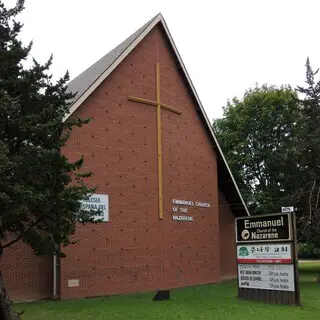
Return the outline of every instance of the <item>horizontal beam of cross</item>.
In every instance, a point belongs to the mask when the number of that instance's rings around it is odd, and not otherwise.
[[[128,99],[129,101],[141,103],[147,104],[151,105],[156,106],[159,104],[157,103],[159,102],[137,97],[129,96]],[[181,111],[178,110],[174,108],[163,103],[160,103],[161,108],[162,108],[177,114],[180,115],[181,115]]]

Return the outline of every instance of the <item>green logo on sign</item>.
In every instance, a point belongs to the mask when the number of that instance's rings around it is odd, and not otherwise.
[[[243,256],[244,257],[249,255],[249,251],[248,250],[246,247],[241,247],[239,250],[239,256]]]

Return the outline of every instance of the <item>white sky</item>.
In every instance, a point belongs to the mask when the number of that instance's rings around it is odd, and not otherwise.
[[[222,116],[222,106],[234,96],[242,97],[245,90],[257,83],[303,85],[305,77],[305,61],[308,55],[314,69],[320,66],[320,47],[319,26],[320,0],[313,0],[263,0],[199,0],[195,1],[183,0],[120,0],[116,1],[100,0],[26,0],[26,8],[20,18],[24,25],[22,36],[23,42],[34,41],[32,54],[38,61],[45,62],[52,52],[54,56],[52,71],[57,78],[68,69],[72,79],[113,48],[160,11],[163,15],[210,120]],[[14,4],[16,0],[3,0],[6,5]]]

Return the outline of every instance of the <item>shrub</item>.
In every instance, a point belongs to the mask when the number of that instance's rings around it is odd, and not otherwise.
[[[298,245],[298,258],[301,259],[320,259],[320,249],[315,246],[314,244],[310,243],[301,243],[299,244]]]

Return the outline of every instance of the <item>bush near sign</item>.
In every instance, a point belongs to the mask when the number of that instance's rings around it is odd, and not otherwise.
[[[236,218],[236,243],[247,242],[262,242],[285,241],[290,241],[292,232],[291,227],[291,216],[287,213],[282,214],[263,216],[258,216],[242,218]]]

